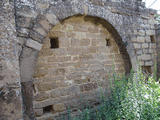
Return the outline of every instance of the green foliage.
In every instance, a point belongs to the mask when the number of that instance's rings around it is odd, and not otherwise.
[[[160,14],[156,14],[155,17],[158,22],[159,24],[160,22]]]
[[[73,118],[70,120],[160,120],[160,84],[155,80],[153,76],[146,77],[142,72],[140,68],[136,73],[131,72],[131,73],[129,77],[122,76],[122,77],[119,76],[114,73],[111,78],[111,93],[110,97],[105,98],[105,95],[101,96],[102,100],[101,99],[101,104],[95,109],[86,109],[82,111],[79,117]]]

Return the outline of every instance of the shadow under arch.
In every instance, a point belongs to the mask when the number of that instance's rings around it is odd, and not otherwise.
[[[111,24],[106,20],[102,18],[96,16],[86,15],[79,14],[71,16],[70,16],[60,21],[61,24],[63,24],[66,20],[71,18],[74,17],[84,17],[84,20],[87,21],[91,22],[96,25],[100,25],[100,24],[105,28],[107,29],[114,39],[116,43],[118,46],[120,53],[122,56],[125,63],[125,67],[124,65],[126,73],[127,74],[129,74],[131,69],[132,69],[132,66],[130,58],[126,48],[128,44],[127,42],[124,43],[120,35],[117,31],[112,24]]]

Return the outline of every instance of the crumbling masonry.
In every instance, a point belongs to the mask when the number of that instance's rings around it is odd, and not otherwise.
[[[35,118],[38,120],[47,120],[54,119],[67,111],[69,107],[74,114],[79,109],[81,109],[82,104],[88,103],[93,106],[99,104],[99,88],[107,88],[109,93],[109,75],[113,72],[113,68],[118,74],[125,74],[129,73],[131,69],[136,70],[138,63],[146,72],[152,72],[154,64],[156,60],[156,48],[155,25],[156,23],[154,17],[156,11],[146,8],[144,3],[140,0],[0,0],[0,7],[0,70],[0,120],[34,120]]]

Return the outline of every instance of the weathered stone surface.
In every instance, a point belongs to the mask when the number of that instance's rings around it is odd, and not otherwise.
[[[37,28],[35,28],[33,29],[41,35],[44,36],[48,35],[47,34],[43,28],[39,27]]]
[[[39,51],[42,47],[42,44],[38,43],[38,42],[31,39],[27,39],[26,43],[26,47],[27,46]]]
[[[54,111],[59,112],[66,110],[66,108],[64,104],[60,103],[53,105],[53,109]]]
[[[52,98],[56,98],[57,97],[71,95],[75,95],[80,93],[80,89],[79,86],[70,86],[72,87],[68,87],[56,89],[51,91],[51,93],[50,93]]]
[[[31,31],[29,34],[29,37],[36,41],[38,41],[39,43],[43,43],[42,42],[44,38],[44,36],[35,31]]]
[[[27,28],[18,28],[17,31],[18,36],[23,37],[28,37],[29,33],[29,29]]]
[[[156,47],[157,55],[157,78],[160,78],[160,52],[159,54],[160,48],[160,25],[157,25],[156,28],[156,43],[157,49]],[[153,52],[153,50],[151,49],[148,51]]]
[[[147,43],[143,43],[142,46],[142,48],[149,48],[149,45]]]
[[[8,90],[11,95],[15,89],[18,96],[13,93],[14,98],[10,105],[7,104],[6,100],[2,100],[2,108],[0,112],[0,119],[22,119],[22,107],[20,87],[20,79],[22,83],[23,103],[25,98],[28,101],[27,106],[28,113],[24,112],[24,119],[27,120],[34,119],[33,111],[31,109],[37,105],[42,110],[39,110],[39,115],[44,114],[37,119],[45,120],[52,119],[56,112],[50,113],[46,115],[42,111],[43,107],[59,103],[72,106],[71,102],[74,102],[76,107],[80,106],[78,98],[80,97],[84,97],[86,101],[90,101],[93,102],[96,97],[97,81],[106,80],[107,76],[106,73],[111,73],[112,64],[115,64],[115,71],[119,73],[128,72],[131,67],[130,58],[131,60],[133,69],[136,70],[137,64],[137,57],[140,61],[140,65],[153,67],[153,63],[155,56],[155,51],[156,45],[150,38],[155,35],[155,30],[154,26],[155,22],[154,18],[155,10],[148,10],[141,1],[133,0],[115,0],[108,1],[102,0],[70,0],[60,0],[56,1],[50,0],[45,1],[43,0],[17,0],[13,1],[3,0],[0,3],[1,16],[0,19],[0,38],[1,66],[2,72],[0,76],[0,87],[4,88],[4,86],[10,84],[18,86],[12,90]],[[49,37],[53,38],[58,37],[59,43],[59,49],[51,49],[51,43]],[[29,91],[25,90],[27,83],[32,81],[35,80],[34,84]],[[60,104],[57,108],[57,112],[65,109]],[[14,110],[12,115],[12,111],[8,113],[4,109]],[[34,97],[32,101],[31,91],[34,91]],[[15,109],[16,104],[21,105]],[[107,82],[103,86],[103,87],[107,86]],[[37,54],[40,49],[39,55]],[[8,96],[7,99],[11,100]],[[34,103],[32,108],[32,102]]]
[[[35,100],[38,101],[42,101],[48,99],[50,97],[48,93],[46,92],[40,92],[36,95],[35,96]]]
[[[145,64],[147,66],[153,66],[153,62],[151,61],[146,61]]]
[[[88,83],[86,84],[82,84],[80,87],[80,89],[83,93],[85,91],[89,91],[95,89],[99,88],[98,87],[97,83]]]
[[[15,22],[16,24],[15,18],[14,5],[14,1],[6,0],[1,0],[0,3],[0,50],[0,120],[21,120],[23,115],[22,108],[22,98],[20,80],[19,61],[19,55],[21,48],[18,44],[18,38],[16,32],[16,27]]]
[[[43,115],[43,109],[34,109],[34,113],[36,116],[40,116]]]
[[[141,50],[137,50],[137,54],[140,55],[144,52]]]
[[[33,80],[32,79],[32,77],[34,73],[34,68],[36,60],[36,58],[35,58],[37,55],[37,51],[30,48],[24,47],[23,48],[23,52],[21,54],[20,64],[21,70],[20,68],[21,76],[21,82],[25,82]]]
[[[145,41],[145,37],[137,37],[137,41],[141,43],[144,43]]]
[[[45,30],[49,30],[51,27],[48,21],[46,20],[41,20],[40,23]]]
[[[135,49],[140,49],[141,48],[141,44],[136,43],[132,44],[134,45]]]
[[[150,35],[155,35],[155,30],[147,30],[146,33],[146,35],[152,36]]]
[[[50,24],[56,25],[54,24],[58,23],[57,17],[53,14],[49,13],[47,14],[46,15],[47,20],[51,23]]]
[[[140,36],[145,36],[145,31],[143,30],[139,30],[138,33]]]
[[[32,18],[30,17],[17,16],[17,22],[18,20],[17,25],[25,28],[29,28],[31,26],[31,22]]]
[[[0,94],[0,102],[1,106],[0,109],[1,107],[0,114],[0,120],[7,120],[14,119],[21,120],[22,116],[22,106],[21,95],[19,86],[14,85],[12,86],[4,86],[0,88],[1,93]],[[16,88],[15,90],[11,87],[15,87]]]
[[[54,89],[58,86],[56,85],[52,82],[47,82],[49,83],[41,83],[37,85],[38,90],[41,91],[46,91]]]
[[[151,55],[149,54],[143,54],[139,56],[138,55],[139,60],[151,60]]]
[[[23,112],[25,113],[23,113],[24,117],[25,120],[34,119],[35,114],[34,116],[33,106],[33,102],[32,104],[33,98],[33,88],[34,90],[33,85],[33,81],[24,81],[26,82],[21,82],[22,90],[23,103],[23,107],[25,108]]]

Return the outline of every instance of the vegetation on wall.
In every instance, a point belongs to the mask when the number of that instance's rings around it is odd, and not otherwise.
[[[156,14],[155,17],[159,24],[160,24],[160,14]]]
[[[83,111],[82,111],[78,117],[72,118],[74,117],[69,117],[70,120],[160,120],[160,83],[155,80],[157,79],[153,76],[155,75],[146,76],[146,75],[142,73],[141,69],[140,69],[135,73],[131,72],[130,76],[129,77],[125,77],[125,76],[121,77],[115,74],[111,77],[113,82],[111,83],[112,87],[111,90],[111,94],[109,98],[105,97],[105,92],[101,97],[102,103],[95,109],[90,109],[89,107]]]

